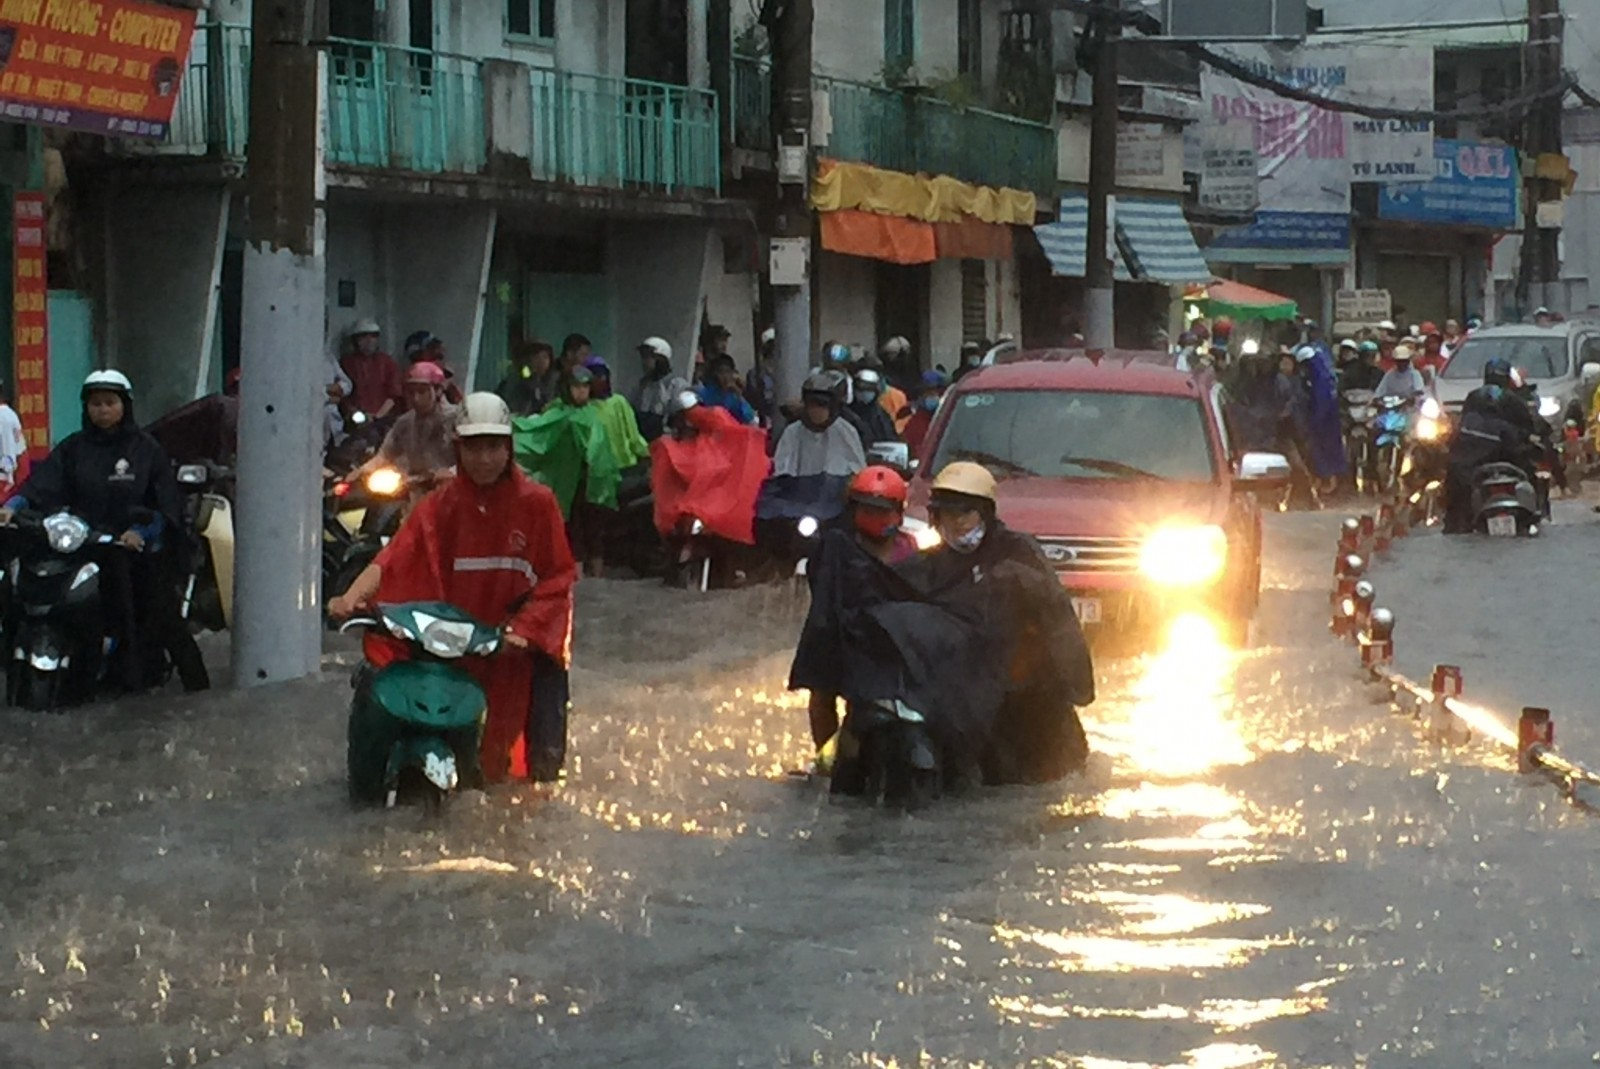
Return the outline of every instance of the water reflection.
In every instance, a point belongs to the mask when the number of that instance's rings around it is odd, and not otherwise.
[[[1266,746],[1257,746],[1246,711],[1233,694],[1239,661],[1204,619],[1180,620],[1162,651],[1135,665],[1135,677],[1094,711],[1095,746],[1113,760],[1112,784],[1098,796],[1066,807],[1098,816],[1087,825],[1094,860],[1076,866],[1058,904],[1077,923],[1061,931],[1007,920],[994,926],[995,941],[1023,975],[1026,993],[994,997],[990,1004],[1004,1020],[1023,1027],[1053,1028],[1062,1020],[1185,1022],[1194,1045],[1177,1061],[1127,1061],[1085,1053],[1068,1060],[1087,1069],[1238,1069],[1279,1064],[1272,1050],[1224,1038],[1277,1020],[1320,1012],[1328,1005],[1319,982],[1264,993],[1262,980],[1235,981],[1251,963],[1295,944],[1283,921],[1274,925],[1270,904],[1220,892],[1216,873],[1277,860],[1270,843],[1299,824],[1297,815],[1266,812],[1229,786]],[[1101,1054],[1141,1050],[1143,1042],[1101,1046]]]

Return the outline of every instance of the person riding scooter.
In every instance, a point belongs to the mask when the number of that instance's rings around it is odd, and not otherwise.
[[[900,441],[893,417],[880,401],[885,385],[882,375],[874,369],[863,368],[854,373],[854,398],[848,409],[857,417],[855,424],[861,437],[863,448],[869,450],[876,444]]]
[[[776,446],[771,477],[766,481],[757,505],[757,542],[780,557],[797,559],[805,555],[804,546],[817,532],[819,525],[835,520],[843,510],[845,482],[866,466],[864,447],[856,430],[841,417],[844,405],[838,383],[843,373],[829,370],[811,374],[803,385],[801,418],[786,427]],[[808,528],[796,540],[797,526]]]
[[[1514,373],[1509,361],[1494,357],[1485,364],[1483,386],[1471,392],[1464,402],[1460,421],[1451,440],[1444,491],[1444,533],[1449,534],[1470,533],[1474,527],[1472,491],[1474,473],[1483,465],[1496,462],[1511,463],[1523,468],[1531,483],[1535,477],[1531,454],[1537,430],[1528,407],[1511,390]]]
[[[426,361],[412,364],[406,375],[404,388],[407,411],[398,418],[385,437],[377,453],[352,474],[350,481],[354,482],[379,467],[389,465],[397,467],[410,479],[426,482],[446,480],[454,474],[455,454],[453,428],[457,409],[445,400],[447,378],[443,368]]]
[[[143,691],[162,682],[162,651],[170,658],[188,692],[206,689],[210,682],[201,654],[180,613],[174,562],[182,559],[184,505],[170,462],[160,445],[135,422],[131,381],[118,370],[98,370],[87,376],[82,388],[83,428],[63,440],[31,473],[18,492],[0,508],[0,524],[8,524],[17,510],[70,511],[95,529],[120,532],[119,545],[108,547],[98,557],[108,620],[116,646],[111,668],[116,682],[129,692]]]
[[[986,607],[993,651],[1007,680],[1004,696],[982,754],[984,779],[993,784],[1051,781],[1083,768],[1089,747],[1077,710],[1095,699],[1094,666],[1071,601],[1035,540],[1006,526],[997,516],[997,485],[994,476],[978,463],[954,462],[939,472],[933,481],[929,514],[942,540],[936,549],[906,564],[902,570],[926,597],[936,600],[963,599]]]
[[[791,670],[789,688],[810,690],[809,713],[813,740],[819,751],[837,732],[840,724],[837,706],[839,696],[866,697],[848,694],[848,630],[851,622],[842,618],[858,607],[854,598],[874,585],[856,572],[876,572],[873,565],[892,565],[915,556],[917,549],[916,541],[901,529],[909,490],[903,477],[888,467],[866,467],[851,480],[848,495],[849,526],[827,532],[807,574],[814,595]],[[878,694],[874,698],[897,696]]]

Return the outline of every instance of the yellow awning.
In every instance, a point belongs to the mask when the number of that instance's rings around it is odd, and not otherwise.
[[[1038,201],[1033,193],[1020,190],[973,185],[945,176],[912,175],[859,164],[823,159],[812,185],[811,203],[814,209],[824,212],[856,210],[938,223],[955,223],[972,220],[989,223],[1033,226]]]

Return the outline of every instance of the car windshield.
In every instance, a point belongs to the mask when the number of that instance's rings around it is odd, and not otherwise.
[[[1539,380],[1559,378],[1569,373],[1567,338],[1557,335],[1510,335],[1470,336],[1452,357],[1442,373],[1446,380],[1468,380],[1481,381],[1485,364],[1495,357],[1503,358],[1528,377]]]
[[[973,392],[951,398],[953,409],[934,459],[934,472],[955,461],[968,460],[988,466],[998,478],[1150,479],[1180,481],[1211,481],[1215,476],[1212,448],[1205,427],[1202,403],[1194,398],[1147,394],[1041,390]]]

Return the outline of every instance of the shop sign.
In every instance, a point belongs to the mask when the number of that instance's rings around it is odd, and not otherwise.
[[[0,120],[66,128],[109,136],[163,139],[168,133],[193,35],[196,12],[132,0],[0,0]]]
[[[44,193],[22,192],[15,194],[13,210],[13,291],[14,407],[22,423],[30,455],[37,459],[48,453],[51,441],[49,419],[50,411],[48,313],[48,284],[46,266],[46,202]]]

